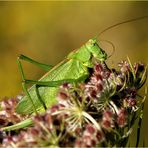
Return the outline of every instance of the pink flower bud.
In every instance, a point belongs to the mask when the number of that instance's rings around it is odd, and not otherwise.
[[[124,127],[126,125],[127,121],[127,114],[125,109],[123,108],[121,109],[120,109],[117,119],[117,123],[119,126],[120,127]]]
[[[90,134],[94,134],[94,133],[96,129],[90,124],[86,126],[86,131],[90,133]]]
[[[100,74],[96,74],[95,76],[97,81],[100,81],[98,80],[102,81],[103,79],[101,75]]]
[[[113,116],[113,112],[109,110],[105,111],[104,110],[103,116],[103,120],[112,120]]]
[[[96,134],[96,137],[98,141],[102,141],[104,137],[103,136],[102,132],[100,131],[99,130]]]
[[[59,99],[66,100],[68,97],[68,95],[64,92],[59,92],[58,97]]]
[[[103,120],[102,123],[103,128],[107,129],[111,128],[111,121],[109,120]]]
[[[136,99],[132,98],[130,98],[127,100],[129,108],[130,107],[132,107],[136,106],[136,102],[137,104]]]
[[[100,64],[96,64],[95,67],[95,72],[100,73],[103,69],[102,65]]]

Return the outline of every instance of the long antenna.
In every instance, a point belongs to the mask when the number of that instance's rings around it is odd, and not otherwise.
[[[102,34],[108,30],[116,27],[123,24],[135,21],[148,18],[148,15],[144,15],[146,16],[143,16],[131,19],[123,21],[124,22],[117,23],[113,25],[110,26],[102,31],[98,34],[98,37]]]

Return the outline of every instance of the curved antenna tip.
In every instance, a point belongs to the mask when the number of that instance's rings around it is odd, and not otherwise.
[[[143,16],[131,19],[126,20],[115,24],[108,27],[100,32],[97,36],[97,38],[105,32],[111,29],[121,25],[124,24],[136,21],[143,19],[144,19],[148,18],[148,15],[144,15],[146,16]]]

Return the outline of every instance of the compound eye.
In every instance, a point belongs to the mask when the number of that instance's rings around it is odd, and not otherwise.
[[[92,39],[90,39],[87,43],[87,45],[91,47],[95,45],[96,42]]]

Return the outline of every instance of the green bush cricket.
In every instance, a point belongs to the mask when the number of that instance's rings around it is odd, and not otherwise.
[[[104,50],[100,48],[97,42],[97,38],[92,38],[94,39],[91,39],[78,49],[77,49],[72,52],[60,63],[54,67],[50,65],[43,64],[35,61],[23,55],[20,55],[17,60],[22,77],[23,81],[22,85],[25,93],[27,94],[22,98],[17,106],[16,111],[21,114],[26,114],[37,113],[41,112],[45,110],[53,104],[56,103],[56,100],[58,88],[61,84],[65,82],[74,83],[82,81],[82,82],[86,80],[85,79],[89,77],[89,68],[92,68],[94,63],[93,64],[93,59],[97,60],[104,63],[105,65],[105,61],[107,58],[107,54]],[[22,65],[20,60],[24,60],[34,64],[44,69],[44,70],[48,71],[41,79],[37,81],[31,80],[27,80],[25,77],[23,70]],[[11,127],[8,127],[2,129],[4,130],[13,130],[15,129],[24,127],[28,125],[32,124],[31,118],[26,120],[21,123],[23,124],[20,123]],[[102,31],[99,35],[100,35],[109,29],[110,29],[119,25],[122,24],[134,21],[148,17],[148,16],[143,16],[145,17],[140,17],[135,19],[129,20],[113,25]],[[27,89],[26,84],[35,84],[29,89]]]
[[[97,41],[94,37],[94,39],[90,39],[88,42],[78,49],[70,53],[65,60],[64,60],[56,66],[52,68],[49,72],[38,81],[26,80],[23,71],[20,61],[20,59],[28,60],[29,61],[33,61],[30,59],[22,55],[18,58],[18,62],[22,75],[23,81],[24,81],[23,85],[24,91],[25,91],[27,95],[23,97],[23,98],[20,102],[17,107],[17,113],[28,114],[33,112],[37,112],[42,110],[45,109],[51,105],[56,102],[56,97],[58,89],[57,85],[58,86],[64,82],[64,81],[69,82],[84,81],[88,76],[89,75],[88,68],[94,67],[93,66],[92,58],[94,58],[102,62],[106,60],[107,59],[107,55],[104,50],[101,49],[97,43]],[[36,84],[27,91],[25,84],[27,83],[31,83]]]

